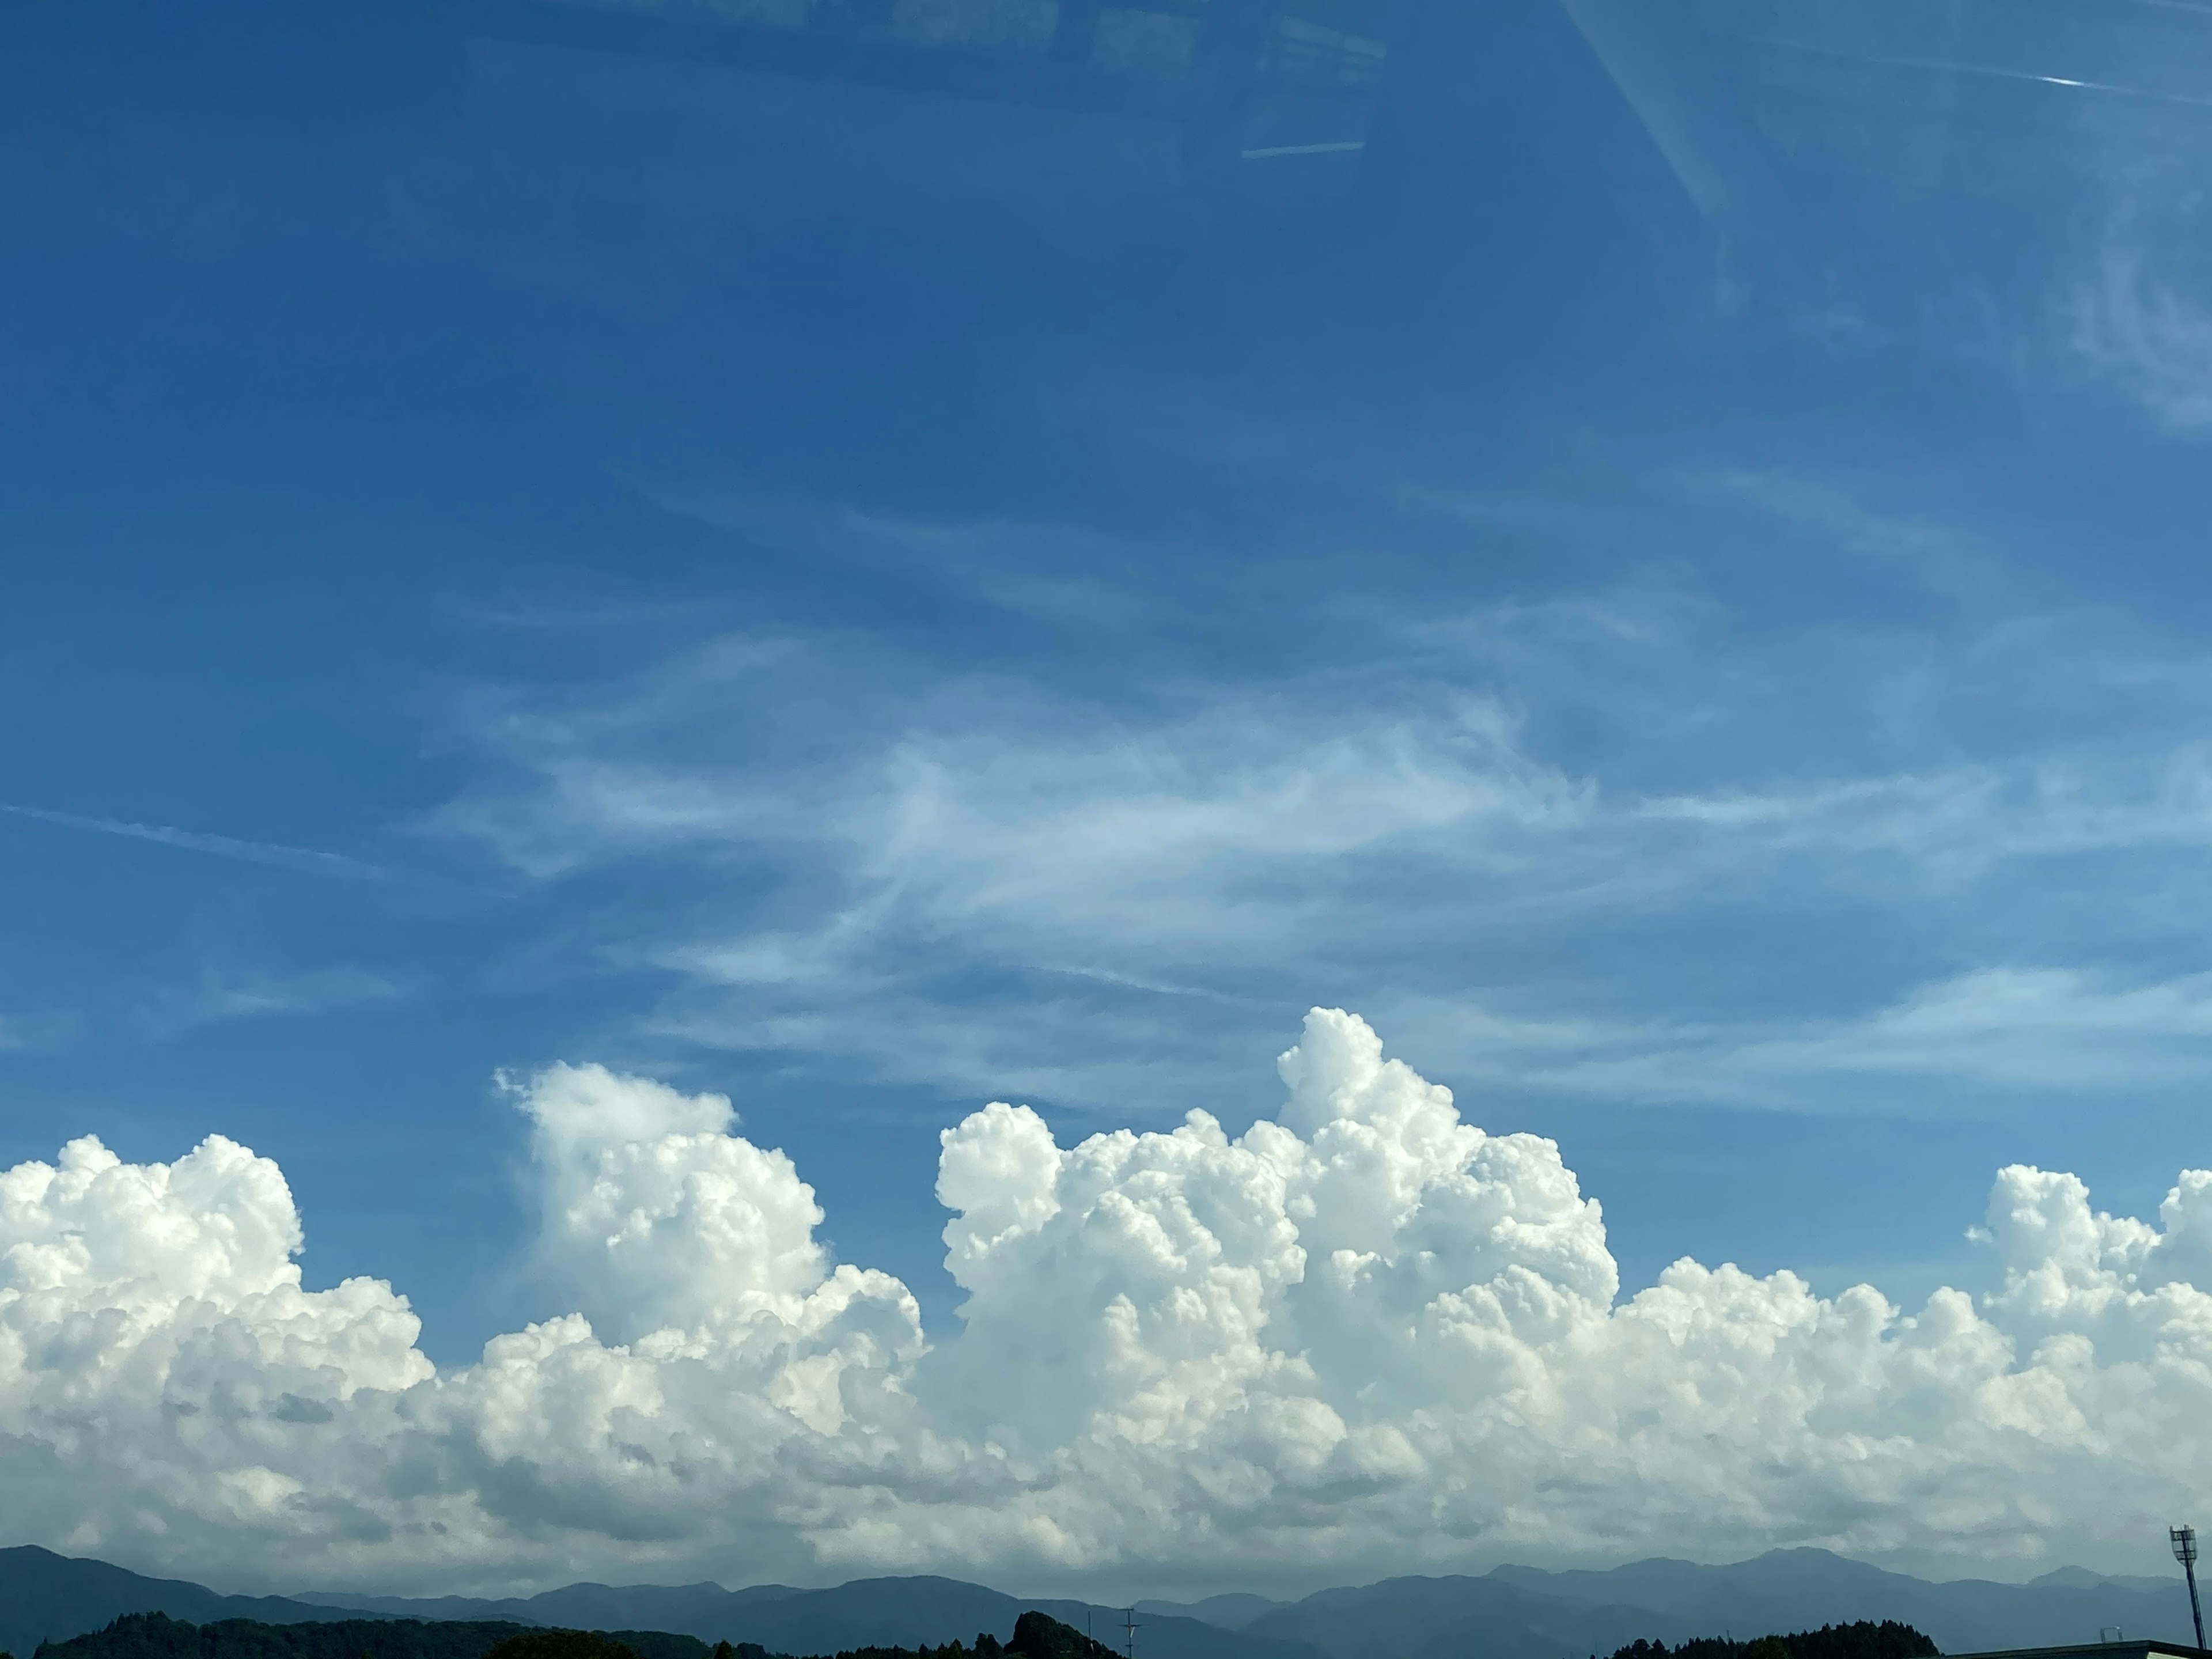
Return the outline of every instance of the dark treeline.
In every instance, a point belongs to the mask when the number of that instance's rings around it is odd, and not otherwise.
[[[1004,1643],[988,1632],[979,1632],[972,1646],[957,1641],[940,1647],[915,1649],[872,1647],[841,1652],[835,1659],[1120,1659],[1115,1650],[1039,1611],[1023,1612],[1009,1640]],[[749,1655],[726,1644],[716,1650],[715,1659],[749,1659]]]
[[[509,1623],[365,1620],[277,1626],[237,1619],[198,1626],[158,1613],[125,1614],[104,1629],[62,1641],[40,1644],[40,1659],[481,1659],[523,1627]]]
[[[644,1632],[599,1632],[531,1628],[504,1622],[428,1621],[395,1618],[274,1626],[241,1619],[198,1626],[155,1613],[125,1615],[98,1632],[40,1645],[35,1659],[787,1659],[752,1643],[708,1644],[690,1636]],[[971,1645],[957,1641],[936,1649],[866,1648],[840,1654],[836,1659],[1116,1659],[1114,1650],[1040,1612],[1023,1613],[1008,1642],[981,1632]]]
[[[539,1630],[507,1622],[370,1619],[276,1625],[240,1619],[198,1626],[153,1612],[125,1615],[99,1632],[39,1646],[38,1659],[489,1659],[495,1653],[502,1659],[710,1659],[711,1650],[696,1638],[665,1632],[625,1632],[611,1633]],[[732,1650],[730,1659],[771,1659],[756,1645]]]
[[[1880,1622],[1861,1621],[1784,1635],[1768,1635],[1741,1641],[1723,1638],[1693,1638],[1669,1649],[1663,1641],[1639,1641],[1617,1650],[1611,1659],[1929,1659],[1940,1651],[1930,1638],[1912,1626],[1893,1620]]]

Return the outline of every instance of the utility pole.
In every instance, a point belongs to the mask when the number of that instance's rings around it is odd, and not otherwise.
[[[1125,1613],[1125,1649],[1126,1659],[1135,1659],[1135,1632],[1140,1627],[1133,1616],[1133,1606]]]
[[[2196,1535],[2192,1525],[2169,1528],[2170,1540],[2174,1557],[2184,1565],[2188,1583],[2197,1647],[2201,1651],[2204,1647],[2204,1631],[2194,1569],[2198,1554]]]

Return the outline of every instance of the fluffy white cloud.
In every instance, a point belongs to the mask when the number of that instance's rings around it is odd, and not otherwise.
[[[1325,1574],[1660,1551],[1722,1557],[1786,1540],[1911,1557],[1977,1553],[1997,1568],[2100,1556],[2156,1526],[2212,1469],[2212,1173],[2185,1174],[2154,1224],[2097,1213],[2078,1179],[2019,1166],[2000,1172],[1980,1231],[2003,1265],[2002,1287],[1980,1302],[1947,1289],[1907,1316],[1869,1286],[1821,1299],[1799,1279],[1682,1262],[1624,1302],[1600,1213],[1547,1139],[1485,1134],[1347,1013],[1317,1010],[1282,1063],[1284,1109],[1233,1140],[1202,1110],[1168,1133],[1103,1133],[1066,1149],[1028,1109],[994,1103],[945,1134],[939,1185],[963,1323],[933,1351],[898,1281],[830,1260],[814,1235],[822,1214],[788,1159],[738,1137],[729,1102],[590,1067],[556,1066],[512,1088],[533,1127],[547,1265],[569,1275],[584,1311],[493,1340],[477,1364],[441,1375],[421,1355],[404,1299],[373,1280],[302,1291],[298,1216],[276,1167],[218,1136],[170,1165],[127,1166],[89,1139],[0,1176],[0,1449],[27,1536],[228,1582],[520,1584],[581,1576],[940,1568],[1011,1579]]]

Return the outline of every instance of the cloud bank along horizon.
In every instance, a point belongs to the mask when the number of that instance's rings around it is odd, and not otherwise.
[[[937,1570],[1012,1583],[1317,1583],[1518,1559],[1731,1559],[1786,1542],[1894,1559],[1978,1559],[2000,1574],[2132,1556],[2212,1474],[2212,1172],[2184,1172],[2154,1224],[2096,1213],[2075,1176],[2014,1165],[1998,1172],[1980,1234],[2002,1259],[2002,1286],[1980,1301],[1947,1288],[1907,1315],[1866,1285],[1824,1300],[1798,1278],[1679,1261],[1625,1301],[1598,1206],[1545,1138],[1484,1133],[1348,1012],[1316,1009],[1279,1066],[1289,1093],[1279,1115],[1233,1140],[1202,1110],[1170,1133],[1100,1133],[1066,1150],[1030,1109],[994,1103],[944,1133],[938,1183],[951,1273],[966,1295],[960,1329],[931,1336],[899,1279],[830,1257],[814,1234],[823,1215],[790,1158],[736,1135],[731,1103],[584,1065],[507,1083],[531,1121],[544,1258],[577,1310],[489,1340],[476,1364],[441,1372],[421,1351],[405,1298],[380,1279],[302,1289],[301,1220],[277,1165],[216,1134],[172,1164],[125,1164],[93,1137],[0,1174],[0,1462],[20,1540],[233,1585],[526,1589],[586,1577],[757,1578]]]

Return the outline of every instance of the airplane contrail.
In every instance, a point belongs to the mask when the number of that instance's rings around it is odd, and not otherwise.
[[[59,826],[122,836],[240,860],[355,879],[385,879],[387,873],[378,867],[343,855],[329,852],[126,821],[102,818],[1,802],[0,812]]]

